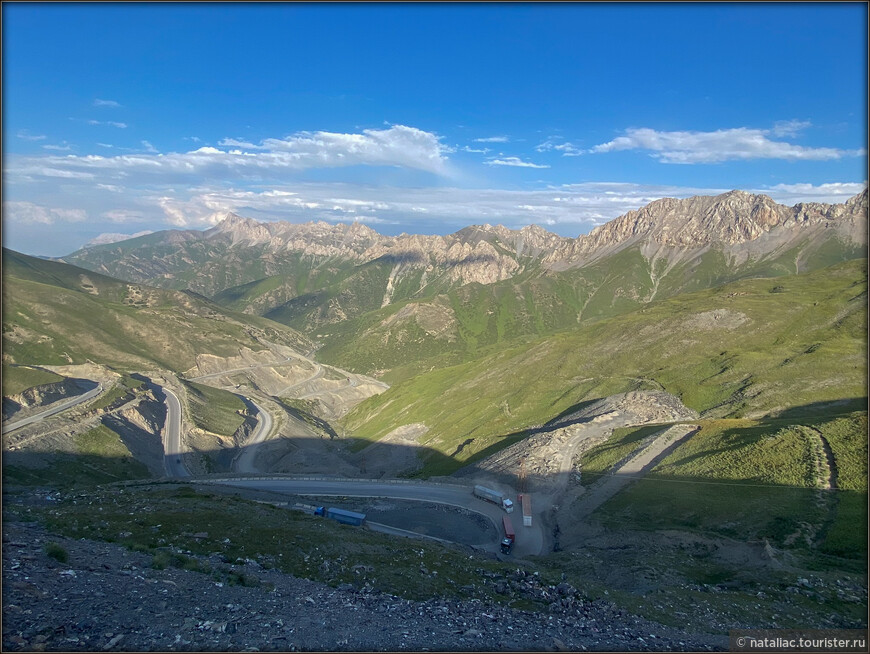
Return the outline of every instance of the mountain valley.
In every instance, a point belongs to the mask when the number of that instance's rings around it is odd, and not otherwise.
[[[766,196],[735,191],[714,197],[657,200],[572,240],[531,225],[518,230],[480,224],[446,236],[384,236],[361,224],[258,222],[231,213],[208,231],[172,230],[83,249],[54,261],[3,250],[4,519],[22,523],[36,519],[58,542],[91,537],[197,574],[236,574],[250,564],[326,584],[350,602],[374,591],[422,602],[433,596],[561,616],[566,630],[546,634],[563,644],[579,606],[607,605],[668,627],[669,646],[720,647],[729,627],[866,628],[867,442],[867,190],[843,204],[778,205]],[[534,498],[525,527],[521,504],[511,516],[519,532],[512,555],[499,551],[503,510],[471,496],[475,484]],[[336,505],[386,521],[387,533],[356,529],[290,510],[314,503]],[[347,491],[291,485],[342,482]],[[220,518],[220,504],[232,505],[233,525]],[[543,591],[519,591],[528,574]],[[621,640],[591,643],[602,650],[628,645]],[[446,635],[433,646],[462,646]],[[191,518],[193,500],[209,510]],[[92,498],[107,509],[98,520]],[[66,405],[88,389],[94,396]],[[683,644],[672,629],[687,629]]]

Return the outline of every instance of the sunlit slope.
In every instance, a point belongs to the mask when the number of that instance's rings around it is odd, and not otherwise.
[[[659,301],[624,315],[601,320],[527,344],[513,346],[448,368],[434,370],[393,386],[390,390],[359,405],[344,421],[347,432],[365,439],[378,439],[399,425],[422,422],[431,428],[421,444],[451,456],[462,442],[471,440],[455,457],[456,466],[508,443],[510,435],[553,418],[579,402],[633,389],[663,389],[681,397],[686,405],[710,416],[732,417],[774,414],[788,410],[824,411],[823,403],[866,396],[866,260],[855,260],[806,274],[776,279],[752,279]]]
[[[799,258],[801,271],[812,271],[861,255],[856,250],[831,238],[819,244],[802,243],[776,256],[736,263],[728,260],[721,250],[710,249],[685,261],[671,262],[663,258],[647,260],[637,248],[628,248],[582,268],[554,272],[530,264],[524,272],[511,279],[488,285],[472,283],[436,295],[416,296],[364,314],[357,305],[344,322],[319,326],[317,332],[325,345],[320,352],[321,359],[345,368],[366,373],[388,371],[386,379],[392,383],[421,371],[478,358],[494,345],[509,345],[517,341],[574,329],[579,325],[632,312],[655,301],[744,279],[789,277],[795,274]],[[293,311],[285,310],[273,318],[303,330],[305,322],[294,322]],[[316,310],[309,306],[305,312],[308,317]],[[332,299],[333,304],[341,304],[340,299]]]
[[[207,353],[219,356],[235,356],[243,346],[259,351],[266,347],[257,339],[307,347],[306,339],[292,330],[262,318],[231,313],[196,295],[125,283],[70,265],[38,259],[4,249],[3,338],[4,362],[57,365],[90,361],[125,369],[156,365],[178,372],[192,368],[197,354]]]

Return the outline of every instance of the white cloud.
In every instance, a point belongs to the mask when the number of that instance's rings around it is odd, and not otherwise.
[[[478,138],[474,139],[474,142],[485,143],[504,143],[509,142],[510,137],[501,135],[503,136],[494,136],[490,137]]]
[[[794,119],[796,120],[782,121],[775,122],[773,127],[770,131],[771,135],[778,137],[791,136],[795,136],[801,131],[811,126],[812,125],[810,121],[802,121]]]
[[[105,157],[95,155],[75,156],[19,157],[9,164],[8,171],[33,175],[79,177],[99,174],[111,176],[138,175],[143,182],[155,175],[179,181],[191,177],[236,180],[241,177],[283,176],[287,170],[301,170],[362,165],[402,167],[444,175],[450,174],[446,152],[437,135],[414,128],[398,125],[382,130],[364,130],[360,135],[325,132],[303,132],[281,139],[267,139],[256,145],[227,139],[221,143],[237,145],[251,151],[237,149],[225,150],[211,146],[204,146],[190,152],[161,154],[152,152]]]
[[[563,156],[579,156],[585,153],[570,142],[560,142],[554,137],[552,137],[534,147],[536,151],[541,152],[554,150],[562,153]]]
[[[95,178],[94,174],[89,172],[65,169],[59,166],[55,167],[48,165],[41,165],[38,162],[31,165],[13,169],[12,172],[18,175],[53,178],[91,180]],[[60,157],[54,156],[50,159],[59,159]],[[49,159],[49,156],[42,159]]]
[[[24,224],[53,224],[57,222],[81,222],[87,219],[86,211],[80,209],[60,208],[52,208],[25,201],[5,201],[3,205],[4,219]]]
[[[462,151],[470,153],[478,153],[485,154],[491,151],[489,148],[484,148],[478,149],[472,148],[466,145],[461,148]]]
[[[93,120],[86,120],[87,124],[95,126],[101,126],[103,125],[110,126],[122,129],[126,129],[128,126],[126,123],[113,121],[101,121],[91,119]]]
[[[97,145],[104,148],[113,148],[115,147],[111,144],[101,143],[103,142],[98,142]]]
[[[562,231],[570,230],[574,235],[662,197],[688,197],[692,195],[715,195],[729,190],[611,183],[590,183],[552,187],[530,191],[518,190],[443,188],[389,188],[342,185],[345,194],[336,197],[335,186],[327,184],[303,184],[287,189],[270,189],[261,191],[203,188],[185,198],[172,199],[165,196],[157,196],[147,200],[159,206],[169,224],[190,227],[211,226],[229,211],[263,220],[288,220],[292,222],[324,221],[339,222],[363,217],[366,221],[407,225],[404,230],[414,232],[417,221],[424,220],[458,228],[471,224],[498,223],[515,228],[532,223],[560,226]]]
[[[157,153],[158,151],[150,142],[146,140],[142,140],[141,143],[148,153]]]
[[[140,221],[144,218],[142,212],[133,210],[123,209],[115,209],[100,213],[101,217],[115,223],[123,223]]]
[[[117,108],[122,106],[121,104],[113,100],[95,99],[93,102],[93,106],[98,107]]]
[[[814,185],[809,183],[781,184],[751,190],[750,192],[766,194],[778,202],[791,206],[798,203],[814,202],[829,203],[841,203],[858,194],[867,188],[867,181],[859,183],[825,183]]]
[[[549,165],[537,164],[529,162],[523,161],[520,158],[513,156],[500,159],[496,158],[490,159],[484,162],[487,165],[511,166],[516,167],[539,168],[549,168]]]
[[[24,140],[31,141],[35,141],[44,140],[48,137],[45,135],[35,135],[30,133],[29,130],[21,129],[16,134],[17,138]]]
[[[68,143],[64,142],[63,144],[47,144],[42,146],[43,149],[54,151],[70,151],[73,149]]]
[[[663,132],[648,128],[628,129],[625,134],[609,142],[595,146],[589,151],[595,153],[639,149],[652,151],[654,156],[664,163],[716,163],[734,160],[765,159],[804,160],[825,160],[838,159],[844,156],[858,156],[865,153],[859,150],[843,150],[832,148],[815,148],[796,145],[780,141],[773,141],[766,137],[774,131],[742,127],[711,132],[695,132],[685,131]]]
[[[102,233],[85,244],[85,247],[98,245],[115,243],[153,233],[150,229],[132,234],[112,233]]]

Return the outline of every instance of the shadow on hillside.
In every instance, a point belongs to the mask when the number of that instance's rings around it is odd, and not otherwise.
[[[576,502],[582,502],[604,483],[621,483],[617,491],[607,496],[587,515],[578,503],[564,506],[556,523],[556,514],[536,505],[534,509],[546,530],[555,531],[556,550],[573,548],[604,533],[685,531],[755,543],[769,542],[775,548],[823,554],[857,560],[866,557],[867,493],[851,490],[828,491],[749,480],[727,480],[704,477],[672,476],[650,472],[636,476],[607,473],[583,479],[587,489]],[[223,449],[188,453],[181,457],[187,467],[201,470],[192,478],[156,477],[132,457],[56,454],[23,451],[7,452],[2,463],[5,488],[82,488],[128,480],[161,479],[186,483],[198,479],[275,477],[342,479],[346,481],[377,482],[386,478],[372,461],[366,470],[358,469],[338,474],[326,467],[296,470],[292,464],[279,466],[267,473],[239,475],[220,463],[232,460]],[[482,483],[517,501],[516,485],[498,480],[472,463],[464,467],[462,478],[439,478],[429,480],[468,487],[469,497],[473,483]],[[306,449],[316,453],[339,444],[327,437],[316,439],[294,439],[290,456]],[[390,457],[415,458],[422,449],[387,443]],[[203,458],[212,459],[215,470],[209,474],[201,472]],[[435,459],[448,459],[443,454],[423,449],[423,455]],[[532,497],[540,480],[530,477],[527,481]],[[567,490],[575,495],[581,485],[572,479]],[[482,500],[471,499],[483,509],[493,508]],[[283,491],[271,489],[265,492],[280,496]],[[421,482],[425,480],[405,479],[405,483]],[[587,533],[585,525],[598,526]],[[280,439],[271,446],[282,448]],[[168,457],[166,469],[173,470]]]
[[[586,513],[577,508],[578,513],[613,530],[622,525],[633,530],[693,530],[731,538],[765,540],[777,547],[806,547],[837,556],[854,556],[856,552],[866,552],[866,492],[851,490],[825,490],[767,482],[762,478],[740,478],[739,466],[731,473],[734,479],[665,474],[652,468],[670,454],[676,456],[670,463],[684,468],[705,457],[730,453],[726,460],[740,464],[740,449],[774,435],[784,427],[782,416],[749,427],[723,431],[716,448],[680,456],[683,443],[667,448],[636,476],[610,471],[597,475],[584,473],[585,494],[576,478],[568,480],[566,506],[562,508],[560,521],[572,514],[570,496],[583,503],[610,480],[619,480],[618,489]],[[534,433],[540,433],[544,427],[511,433],[462,462],[428,447],[399,443],[379,443],[380,460],[362,459],[352,448],[355,442],[325,431],[320,438],[274,438],[258,446],[255,456],[264,476],[329,477],[363,481],[403,478],[411,482],[425,471],[460,472],[455,476],[434,479],[460,485],[485,484],[516,500],[520,471],[495,473],[480,464],[486,457]],[[158,478],[169,479],[177,461],[164,456],[163,474],[148,471],[136,458],[19,450],[3,453],[4,479],[7,485],[31,487],[83,487],[131,479]],[[233,475],[232,463],[249,445],[240,450],[223,448],[190,452],[178,457],[196,478]],[[793,424],[810,424],[818,428],[841,417],[840,409],[859,406],[864,398],[854,398],[843,404],[821,403],[792,408],[793,416],[813,416]],[[146,446],[160,448],[158,436],[111,420],[103,423],[118,433],[126,448],[137,457]],[[569,418],[590,403],[582,403],[559,415],[550,423],[553,428],[592,420]],[[552,484],[553,480],[530,474],[524,480],[530,494]],[[550,529],[555,525],[555,514],[542,513]],[[562,525],[563,534],[571,534],[572,525]],[[809,523],[818,526],[811,534],[804,526]],[[305,413],[284,405],[289,414]],[[824,417],[818,410],[839,411]],[[392,468],[380,464],[389,461]]]
[[[419,251],[398,251],[383,255],[370,263],[384,263],[393,266],[399,264],[422,264],[428,261]]]
[[[825,402],[816,402],[786,409],[776,414],[775,418],[779,420],[816,418],[823,419],[830,416],[868,410],[868,396]]]

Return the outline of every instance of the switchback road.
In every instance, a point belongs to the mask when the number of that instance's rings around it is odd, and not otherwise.
[[[25,426],[44,419],[92,399],[103,392],[103,386],[100,382],[96,387],[82,394],[61,401],[51,408],[27,418],[4,424],[2,428],[2,434],[11,432]]]
[[[245,473],[256,473],[258,471],[254,463],[257,452],[258,445],[267,439],[272,429],[273,420],[271,414],[253,400],[248,398],[251,403],[256,409],[258,413],[258,423],[247,442],[243,444],[240,453],[236,458],[233,466],[236,472]]]

